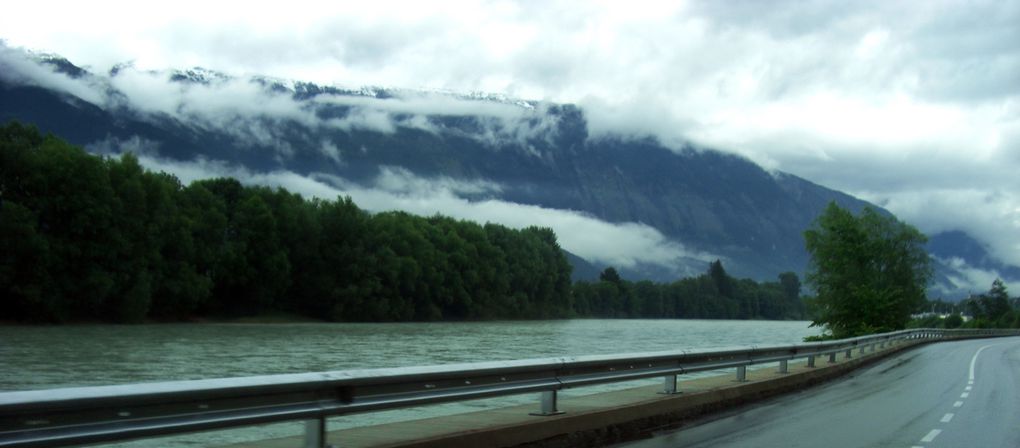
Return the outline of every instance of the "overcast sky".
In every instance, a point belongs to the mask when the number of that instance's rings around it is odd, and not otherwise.
[[[375,86],[497,93],[525,99],[577,103],[585,109],[592,132],[652,134],[669,143],[686,141],[744,155],[768,168],[786,171],[883,205],[929,234],[959,227],[981,240],[1001,259],[1020,266],[1020,1],[708,1],[647,3],[638,1],[344,2],[302,1],[227,4],[188,1],[166,2],[21,2],[5,5],[0,20],[0,36],[8,45],[56,53],[100,73],[129,60],[138,69],[205,67],[237,75],[256,74],[350,87]]]

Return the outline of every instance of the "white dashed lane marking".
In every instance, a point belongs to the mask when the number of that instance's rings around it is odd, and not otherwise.
[[[941,430],[937,429],[933,429],[923,438],[921,440],[922,443],[928,443],[934,441],[934,440],[941,432]]]
[[[974,384],[975,376],[975,368],[977,359],[980,353],[991,345],[980,347],[972,358],[969,367],[968,378],[968,382],[964,392],[959,397],[964,399],[968,398]],[[935,439],[942,431],[941,429],[933,429],[921,439],[921,443],[929,443],[934,441]],[[943,423],[948,423],[953,419],[955,414],[951,413],[946,413],[940,421]],[[959,408],[963,405],[964,401],[955,401],[953,405],[954,408]],[[921,446],[914,446],[911,448],[925,448]]]
[[[981,347],[977,350],[970,363],[968,379],[969,383],[967,384],[972,384],[975,379],[975,365],[978,357],[981,352],[985,349],[991,346],[997,344],[992,344]]]

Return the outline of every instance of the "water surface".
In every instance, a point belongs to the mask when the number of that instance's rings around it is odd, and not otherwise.
[[[819,332],[802,321],[644,320],[561,320],[440,323],[335,324],[331,323],[243,324],[82,325],[39,327],[17,326],[0,327],[0,391],[22,390],[353,369],[427,365],[519,359],[796,343]],[[462,412],[535,401],[531,396],[498,398],[351,416],[331,420],[331,429]],[[158,440],[159,446],[200,446],[225,444],[301,433],[301,424],[284,424],[182,436]],[[628,385],[606,385],[567,391],[565,395],[595,393]],[[130,445],[153,446],[151,439]]]

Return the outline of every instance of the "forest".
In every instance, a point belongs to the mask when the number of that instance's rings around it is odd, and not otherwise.
[[[727,274],[721,262],[717,260],[709,264],[707,273],[669,283],[655,283],[648,281],[633,282],[621,279],[615,269],[609,267],[601,273],[599,282],[576,282],[573,288],[573,307],[577,315],[604,318],[678,318],[701,319],[765,319],[782,320],[806,318],[806,308],[800,296],[801,284],[796,274],[789,272],[779,275],[777,281],[760,283],[750,279],[737,279]]]
[[[39,323],[84,322],[151,322],[254,316],[278,311],[328,321],[408,321],[563,318],[572,317],[691,318],[803,318],[799,280],[791,273],[780,275],[780,282],[763,284],[729,277],[718,260],[705,275],[668,284],[624,281],[609,267],[598,282],[570,284],[571,268],[551,229],[534,227],[514,230],[498,224],[480,224],[441,216],[421,217],[401,212],[367,213],[347,198],[308,199],[284,189],[244,185],[234,178],[203,179],[184,186],[173,174],[147,171],[130,152],[115,158],[93,155],[54,136],[45,136],[33,127],[12,123],[0,127],[0,321]]]
[[[131,153],[114,159],[94,156],[55,137],[42,135],[34,128],[12,123],[0,129],[0,284],[3,320],[35,322],[182,320],[202,316],[240,316],[283,311],[331,321],[387,321],[565,317],[570,315],[570,267],[551,230],[542,228],[515,230],[493,224],[482,225],[439,216],[420,217],[398,212],[370,214],[358,208],[349,198],[307,200],[286,190],[242,185],[238,180],[221,178],[197,181],[185,186],[173,175],[146,171]]]

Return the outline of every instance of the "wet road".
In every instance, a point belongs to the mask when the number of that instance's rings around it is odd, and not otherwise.
[[[630,448],[698,447],[1020,447],[1020,337],[1011,337],[936,343],[900,353],[834,382],[723,414],[701,424],[640,441],[619,445]]]

